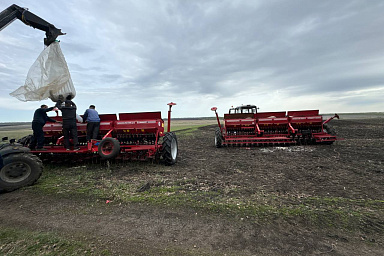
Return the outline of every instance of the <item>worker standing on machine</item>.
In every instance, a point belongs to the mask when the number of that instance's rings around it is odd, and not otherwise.
[[[36,150],[47,150],[43,147],[44,145],[44,136],[43,127],[46,123],[48,121],[52,122],[56,122],[56,120],[52,119],[47,116],[47,112],[51,111],[55,108],[54,107],[50,107],[49,109],[47,105],[41,105],[41,107],[34,112],[34,115],[32,123],[33,136],[30,145],[30,149],[34,150],[37,143],[37,147]]]
[[[61,110],[62,113],[63,125],[62,127],[64,136],[64,142],[66,150],[70,150],[70,137],[72,137],[74,146],[74,150],[76,151],[80,149],[78,145],[77,127],[76,122],[76,109],[77,109],[76,105],[73,101],[68,99],[64,101],[64,106],[62,105],[64,97],[61,94],[56,104],[56,107]]]
[[[90,104],[89,109],[86,110],[83,117],[84,122],[87,122],[87,141],[91,140],[92,139],[97,139],[99,131],[100,125],[100,119],[98,113],[95,109],[95,106]]]

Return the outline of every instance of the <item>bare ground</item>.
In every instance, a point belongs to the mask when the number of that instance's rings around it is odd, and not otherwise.
[[[254,147],[234,147],[215,149],[213,140],[215,126],[203,127],[192,135],[179,137],[179,157],[177,165],[167,168],[159,168],[156,164],[146,163],[132,166],[128,165],[114,167],[114,178],[128,181],[140,178],[144,182],[152,183],[153,172],[162,176],[165,184],[179,182],[185,191],[218,191],[243,201],[247,199],[265,204],[269,203],[279,206],[301,204],[303,199],[316,198],[331,198],[347,202],[342,206],[353,212],[355,208],[364,208],[365,199],[379,202],[372,208],[366,208],[372,218],[361,219],[362,223],[352,223],[352,229],[341,225],[315,225],[299,215],[294,218],[275,217],[264,222],[261,218],[207,211],[203,209],[162,206],[144,203],[110,203],[90,198],[73,198],[60,195],[42,195],[31,189],[24,189],[0,195],[0,226],[58,233],[63,236],[87,242],[97,255],[104,248],[116,255],[384,255],[384,249],[384,153],[384,118],[338,120],[332,123],[339,137],[346,138],[330,146]],[[333,216],[324,216],[324,222]],[[337,218],[330,223],[337,223]],[[194,182],[182,183],[190,180]]]

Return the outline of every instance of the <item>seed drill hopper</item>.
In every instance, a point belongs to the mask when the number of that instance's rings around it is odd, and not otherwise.
[[[68,158],[84,159],[99,156],[103,159],[113,159],[115,158],[144,160],[149,159],[158,159],[162,158],[166,165],[172,165],[176,163],[178,148],[176,134],[170,131],[171,121],[171,107],[177,104],[169,103],[167,132],[164,131],[164,121],[161,117],[161,112],[120,113],[118,115],[114,114],[100,114],[100,123],[99,138],[86,141],[86,123],[77,123],[79,145],[80,149],[67,151],[64,147],[64,138],[62,130],[62,124],[48,122],[43,128],[45,136],[45,142],[44,151],[30,151],[44,159],[57,160]],[[20,142],[28,146],[28,138],[23,138]],[[58,115],[50,118],[61,121],[62,117]]]
[[[326,124],[335,118],[340,118],[337,114],[324,121],[318,110],[313,110],[269,112],[257,112],[258,108],[254,105],[245,105],[230,109],[228,114],[224,114],[224,126],[220,122],[216,106],[210,109],[215,112],[219,127],[215,131],[215,143],[216,147],[227,146],[253,146],[284,145],[317,144],[332,144],[337,139],[332,128]]]

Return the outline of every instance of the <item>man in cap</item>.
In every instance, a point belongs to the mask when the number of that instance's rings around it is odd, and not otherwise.
[[[72,137],[75,151],[80,149],[78,145],[77,127],[76,122],[76,112],[77,108],[75,103],[71,100],[67,99],[64,102],[64,107],[63,104],[63,97],[61,94],[56,104],[56,107],[61,110],[62,114],[63,124],[62,129],[63,127],[64,142],[66,150],[70,150],[70,137]]]
[[[56,120],[52,119],[47,116],[47,112],[51,111],[55,108],[53,107],[48,108],[48,106],[43,104],[44,105],[41,105],[39,109],[35,110],[33,119],[32,124],[33,135],[32,140],[29,146],[32,150],[34,150],[37,143],[37,147],[36,150],[47,150],[43,147],[44,145],[44,136],[43,127],[46,123],[48,121],[52,122],[56,122]]]

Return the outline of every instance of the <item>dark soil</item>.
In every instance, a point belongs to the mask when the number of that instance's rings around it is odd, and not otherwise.
[[[0,194],[0,227],[18,227],[37,231],[57,232],[64,236],[85,241],[98,251],[108,249],[114,255],[384,255],[384,152],[384,118],[379,118],[354,120],[336,120],[331,122],[338,136],[345,139],[330,145],[314,145],[283,147],[227,147],[218,149],[214,147],[214,126],[204,127],[192,135],[178,137],[179,145],[179,157],[176,165],[169,167],[171,171],[161,173],[165,181],[195,180],[187,189],[203,191],[239,191],[234,197],[251,198],[262,194],[275,195],[279,200],[295,203],[294,199],[312,197],[349,199],[358,200],[382,200],[372,220],[368,220],[356,229],[340,229],[333,227],[310,225],[299,217],[289,220],[279,218],[266,222],[244,219],[236,216],[216,214],[190,208],[168,207],[138,203],[106,205],[81,198],[63,198],[59,196],[44,196],[27,189]],[[129,164],[114,173],[116,179],[127,179],[127,175],[139,175],[149,169],[156,170],[156,165],[150,163],[135,165],[135,171],[130,170]]]

